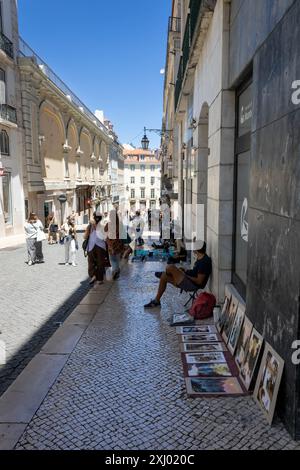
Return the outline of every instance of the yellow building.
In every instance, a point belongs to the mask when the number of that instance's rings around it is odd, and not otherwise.
[[[22,107],[24,120],[25,136],[25,199],[27,210],[37,212],[43,222],[51,211],[56,214],[58,221],[65,219],[73,210],[77,215],[78,224],[87,223],[93,209],[93,201],[105,200],[108,194],[107,187],[108,147],[111,141],[108,130],[104,125],[36,54],[24,41],[20,39],[19,65],[21,76]],[[61,206],[58,198],[62,193],[67,197],[66,203]]]

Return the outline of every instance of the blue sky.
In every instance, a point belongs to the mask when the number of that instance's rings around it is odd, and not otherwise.
[[[162,96],[164,76],[160,74],[160,69],[164,68],[165,62],[168,17],[171,13],[171,0],[84,0],[18,0],[20,34],[23,38],[77,95],[91,110],[100,109],[105,111],[105,115],[112,121],[122,143],[132,142],[139,147],[142,135],[133,140],[138,134],[142,134],[144,125],[151,129],[161,127],[162,111]],[[159,145],[159,137],[152,133],[148,135],[152,148]]]

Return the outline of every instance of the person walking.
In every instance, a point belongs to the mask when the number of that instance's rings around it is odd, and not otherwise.
[[[50,244],[50,245],[58,243],[57,239],[58,227],[54,213],[50,213],[47,219],[48,227],[48,244]]]
[[[61,227],[61,243],[64,244],[65,250],[65,265],[71,265],[75,268],[77,266],[76,261],[76,252],[78,248],[78,243],[77,238],[76,227],[73,218],[69,217],[65,223]]]
[[[106,236],[103,225],[101,224],[102,216],[99,212],[94,212],[92,220],[88,226],[84,234],[84,240],[87,240],[88,266],[88,272],[90,279],[90,285],[94,284],[96,281],[100,284],[103,284],[104,276],[105,272],[105,268],[110,266],[108,257],[106,240]]]
[[[32,266],[34,264],[38,262],[44,262],[42,250],[42,241],[44,233],[44,228],[42,223],[34,212],[30,212],[28,219],[24,226],[25,232],[26,241],[28,257],[28,266]]]
[[[137,243],[137,246],[141,246],[144,244],[143,235],[144,225],[144,221],[140,214],[140,211],[136,211],[136,213],[132,223],[132,226],[135,232],[135,239]]]
[[[122,240],[122,236],[124,231],[123,226],[120,222],[119,217],[117,211],[114,209],[110,211],[109,220],[104,229],[104,231],[107,235],[107,243],[110,263],[112,268],[112,272],[113,280],[116,280],[120,275],[120,261],[125,249],[124,244]],[[125,243],[127,241],[124,239]]]

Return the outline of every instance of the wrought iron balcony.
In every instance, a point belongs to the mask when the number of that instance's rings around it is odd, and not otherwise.
[[[2,33],[0,33],[0,49],[2,49],[9,57],[13,59],[14,57],[13,47],[13,43]]]
[[[169,17],[169,26],[168,28],[169,32],[180,33],[181,31],[181,18],[175,17]]]
[[[6,104],[2,104],[1,106],[0,104],[0,115],[1,119],[17,124],[17,116],[16,109]]]

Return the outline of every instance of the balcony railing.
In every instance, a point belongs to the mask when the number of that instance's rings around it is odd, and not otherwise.
[[[14,57],[13,47],[13,43],[2,33],[0,33],[0,49],[2,49],[9,57],[13,59]]]
[[[169,25],[168,29],[170,33],[171,32],[180,33],[181,31],[181,18],[175,17],[169,17]]]
[[[180,63],[176,82],[175,91],[175,110],[176,110],[178,103],[185,74],[187,66],[190,56],[190,52],[191,46],[193,42],[194,37],[197,23],[202,3],[202,0],[190,0],[189,8],[190,12],[187,17],[184,35],[182,45],[182,55]]]
[[[0,115],[1,119],[17,124],[17,116],[16,109],[6,104],[2,104],[1,106],[0,104]]]
[[[32,58],[37,65],[47,78],[65,95],[68,100],[78,108],[80,112],[87,116],[92,122],[104,132],[108,135],[108,131],[106,127],[102,123],[94,114],[72,91],[55,73],[30,47],[22,38],[19,38],[19,56]]]

